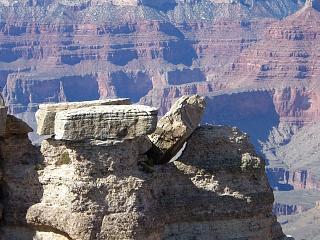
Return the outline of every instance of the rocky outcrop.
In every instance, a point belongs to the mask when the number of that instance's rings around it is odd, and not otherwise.
[[[227,239],[239,238],[254,239],[285,239],[280,227],[272,213],[273,195],[264,172],[264,162],[256,155],[247,135],[234,128],[210,125],[198,127],[192,125],[188,131],[189,139],[182,134],[180,138],[187,142],[184,151],[176,161],[155,166],[152,172],[142,171],[137,163],[147,158],[146,152],[153,146],[143,142],[147,140],[148,131],[142,134],[132,134],[132,138],[107,136],[103,139],[97,140],[87,134],[80,140],[59,140],[52,138],[42,141],[41,150],[44,161],[44,168],[38,171],[40,184],[43,188],[43,196],[40,201],[29,208],[26,217],[29,224],[33,226],[39,239],[75,239],[79,240],[102,239],[185,239],[193,238],[206,239],[218,238]],[[189,104],[179,104],[170,111],[183,113],[182,109],[200,113],[203,108],[203,98],[195,97],[183,98],[177,102]],[[75,111],[82,110],[84,116],[90,116],[90,108],[80,108]],[[169,133],[180,128],[181,124],[176,124]],[[57,118],[70,110],[66,110],[57,113]],[[111,118],[110,122],[120,122],[119,118]],[[96,121],[92,122],[84,128],[92,128]],[[191,105],[187,100],[195,100],[197,104]],[[108,110],[111,106],[99,106]],[[134,104],[126,109],[135,109]],[[120,106],[112,106],[116,109]]]
[[[22,227],[27,224],[25,216],[28,208],[32,205],[40,201],[42,194],[42,187],[38,180],[37,170],[41,169],[42,165],[42,158],[38,149],[32,145],[27,135],[32,129],[27,124],[11,115],[8,115],[6,123],[6,130],[5,137],[0,141],[1,165],[2,176],[1,177],[1,192],[0,201],[3,206],[3,224],[5,224],[4,228],[0,228],[0,239],[16,239],[13,237],[11,238],[3,232],[13,229],[18,232],[22,230],[17,227]]]
[[[156,130],[148,137],[153,144],[151,149],[147,153],[150,158],[152,158],[155,163],[165,163],[170,161],[178,152],[191,134],[200,123],[205,107],[205,103],[204,98],[197,95],[191,96],[185,96],[181,98],[172,106],[171,110],[162,117],[159,121]]]

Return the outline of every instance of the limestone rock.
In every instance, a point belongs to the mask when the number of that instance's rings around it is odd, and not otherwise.
[[[143,200],[150,198],[146,193],[148,188],[144,188],[145,183],[143,179],[147,177],[144,173],[138,171],[137,160],[140,156],[138,139],[119,141],[106,141],[104,145],[85,142],[61,141],[51,139],[43,141],[41,148],[46,166],[39,178],[44,188],[42,201],[29,209],[27,216],[28,222],[37,226],[46,226],[55,232],[60,231],[74,240],[113,239],[135,239],[135,228],[140,227],[139,222],[143,217],[136,208],[145,203],[152,204],[151,200]],[[104,229],[101,229],[102,225],[106,225]],[[63,162],[61,156],[65,156]]]
[[[168,162],[176,155],[187,139],[189,137],[199,124],[203,113],[205,108],[205,102],[204,98],[197,95],[191,96],[184,96],[179,99],[172,107],[169,112],[162,117],[158,122],[156,130],[149,137],[153,145],[152,149],[149,151],[148,155],[157,163],[163,163]]]
[[[272,212],[274,197],[266,176],[264,163],[256,154],[247,135],[234,128],[218,126],[207,126],[197,127],[204,107],[204,100],[197,96],[182,98],[173,108],[172,112],[164,117],[162,134],[170,136],[171,141],[168,145],[162,143],[164,156],[169,151],[173,155],[179,145],[188,141],[181,154],[176,161],[154,166],[152,174],[140,170],[138,163],[146,158],[146,154],[152,145],[147,137],[156,128],[157,110],[151,107],[136,105],[92,106],[60,111],[55,116],[55,135],[62,140],[52,138],[42,141],[40,152],[27,138],[29,127],[16,118],[8,117],[6,135],[0,141],[2,179],[1,190],[1,203],[4,209],[0,233],[0,239],[92,240],[141,239],[149,240],[220,239],[241,239],[260,240],[262,235],[265,239],[276,240],[286,239]],[[160,143],[168,138],[161,136]]]
[[[264,170],[264,162],[259,159],[255,153],[253,147],[249,142],[248,136],[235,128],[219,126],[202,126],[197,128],[188,140],[187,146],[177,161],[171,163],[176,169],[175,173],[168,172],[166,176],[160,176],[164,179],[162,185],[166,189],[160,189],[154,193],[161,203],[166,204],[167,210],[163,209],[172,222],[166,225],[163,239],[173,239],[177,240],[190,239],[261,239],[261,235],[266,239],[285,239],[280,226],[271,212],[274,198]],[[170,168],[163,164],[161,168]],[[245,164],[249,161],[255,164]],[[161,196],[161,192],[167,193]],[[173,177],[170,180],[169,174]],[[189,209],[188,212],[182,209]]]
[[[77,109],[85,107],[95,106],[114,105],[127,105],[131,104],[130,99],[124,98],[122,99],[110,99],[93,101],[77,102],[72,102],[52,104],[41,104],[39,105],[39,109],[36,114],[37,126],[37,133],[40,135],[53,135],[54,133],[54,124],[56,113],[60,111],[66,110]]]
[[[42,143],[41,151],[44,157],[45,168],[41,170],[39,180],[44,188],[42,201],[28,209],[27,219],[38,231],[37,236],[49,236],[54,240],[63,239],[64,235],[74,240],[90,240],[99,239],[103,240],[124,239],[168,240],[199,239],[203,240],[216,239],[246,239],[259,240],[263,235],[265,239],[276,240],[285,239],[280,227],[272,213],[273,195],[264,170],[264,164],[255,153],[247,135],[234,128],[215,126],[204,126],[196,129],[189,139],[186,147],[177,161],[155,166],[152,175],[139,170],[137,164],[143,152],[140,147],[142,138],[118,141],[96,141],[88,142],[60,141],[52,139],[46,140]],[[45,235],[40,231],[44,227],[49,230]]]
[[[57,233],[41,231],[39,231],[39,233],[38,231],[33,239],[38,240],[68,240],[70,239],[65,236],[61,235]]]
[[[108,139],[131,139],[149,134],[155,130],[157,121],[157,110],[148,106],[136,105],[114,105],[110,106],[102,106],[88,107],[57,112],[55,122],[55,138],[58,139],[80,141],[78,140],[93,139],[105,140]]]

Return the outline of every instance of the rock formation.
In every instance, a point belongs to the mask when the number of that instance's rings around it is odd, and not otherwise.
[[[62,103],[56,104],[40,104],[36,115],[37,125],[37,133],[40,135],[54,135],[54,126],[56,114],[57,112],[65,110],[77,109],[87,107],[99,106],[112,105],[129,105],[131,100],[127,99],[109,99],[107,100],[103,100],[83,102]]]
[[[38,169],[39,179],[43,192],[41,200],[29,208],[26,217],[28,223],[36,231],[34,235],[38,239],[74,239],[78,240],[103,239],[185,239],[193,238],[204,239],[232,239],[236,238],[255,239],[285,239],[280,227],[272,213],[273,195],[264,172],[264,162],[256,155],[247,135],[234,128],[208,125],[199,127],[191,124],[186,139],[185,130],[181,135],[181,143],[187,141],[185,149],[176,161],[154,166],[153,173],[142,171],[137,162],[147,158],[146,152],[152,147],[147,137],[149,131],[141,132],[139,126],[130,136],[118,134],[116,139],[113,135],[103,135],[103,138],[97,139],[92,135],[85,135],[79,139],[59,139],[51,138],[43,141],[40,154],[43,158],[43,168]],[[181,98],[171,111],[181,114],[175,119],[185,123],[196,123],[204,107],[203,99],[197,96]],[[56,120],[61,115],[76,111],[79,118],[68,118],[71,123],[95,114],[95,108],[108,110],[113,108],[116,117],[119,112],[119,106],[103,106],[57,111]],[[110,118],[106,123],[114,126],[113,131],[122,132],[127,120],[131,122],[130,118]],[[139,111],[146,112],[144,107],[127,104],[126,109],[132,118],[139,122]],[[84,125],[79,124],[77,128],[93,129],[93,125],[101,126],[99,121],[92,121]],[[195,121],[187,122],[191,119],[187,112],[196,112]],[[182,125],[177,123],[167,134],[180,129]],[[156,122],[157,116],[151,113],[152,122]],[[164,120],[160,120],[157,128],[161,127]],[[98,119],[102,120],[106,115],[99,115]],[[144,124],[148,130],[148,120]],[[123,122],[117,125],[112,122]],[[162,119],[168,120],[168,115]]]
[[[243,238],[248,239],[285,239],[280,226],[272,214],[273,195],[264,171],[264,162],[256,155],[247,135],[234,128],[208,125],[196,127],[204,107],[203,99],[198,96],[181,98],[169,113],[156,125],[157,118],[155,109],[137,105],[116,105],[92,106],[72,107],[81,103],[69,104],[71,109],[58,107],[54,118],[45,118],[43,125],[51,126],[54,120],[54,131],[52,137],[42,142],[40,151],[28,141],[27,134],[31,129],[26,124],[9,114],[6,121],[6,132],[1,141],[1,164],[2,176],[0,201],[3,206],[3,215],[0,227],[1,239],[73,240],[110,239],[187,239],[191,238],[206,239],[218,238],[225,239]],[[172,129],[164,133],[170,136],[175,130],[184,129],[179,137],[173,139],[172,145],[186,143],[185,149],[176,161],[154,166],[152,173],[141,170],[138,163],[147,159],[147,153],[152,147],[148,135],[157,128],[159,129],[168,116],[175,116],[175,120],[186,125],[174,124]],[[69,132],[76,131],[80,139],[56,139],[57,122],[65,115],[71,128],[64,128]],[[87,134],[91,129],[107,127],[114,126],[109,134]],[[77,113],[77,117],[69,118],[73,113]],[[185,113],[198,113],[192,116]],[[50,108],[43,107],[39,111]],[[189,126],[187,131],[183,126]]]
[[[62,111],[57,113],[55,120],[55,139],[66,140],[75,140],[96,139],[100,140],[113,139],[132,139],[152,133],[155,130],[157,118],[157,110],[148,106],[136,105],[122,105],[118,106],[104,106],[90,107],[78,109]]]

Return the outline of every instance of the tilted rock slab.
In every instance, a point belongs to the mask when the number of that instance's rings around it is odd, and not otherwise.
[[[54,131],[56,140],[69,140],[78,141],[88,139],[96,139],[100,140],[115,139],[131,139],[146,135],[151,133],[155,130],[157,122],[157,109],[151,107],[140,105],[114,105],[110,106],[102,106],[88,107],[77,109],[62,111],[56,114]]]
[[[187,139],[189,137],[199,124],[203,113],[205,108],[205,102],[204,98],[197,95],[191,96],[184,96],[179,99],[172,107],[168,113],[160,119],[157,125],[155,132],[148,136],[153,144],[152,148],[148,154],[156,163],[163,163],[168,162],[176,155],[183,145]]]
[[[54,133],[54,125],[55,117],[57,112],[66,110],[77,109],[85,107],[95,106],[114,105],[130,105],[131,103],[130,99],[124,98],[120,98],[122,99],[110,99],[93,101],[75,102],[60,103],[52,104],[41,104],[39,105],[39,109],[36,113],[37,127],[37,133],[40,135],[53,135]]]

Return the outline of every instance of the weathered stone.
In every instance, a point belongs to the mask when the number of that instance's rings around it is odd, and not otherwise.
[[[33,239],[38,240],[71,240],[65,236],[61,235],[57,233],[41,231],[37,231]]]
[[[60,135],[69,139],[58,140],[51,138],[42,142],[40,154],[37,147],[33,146],[26,136],[30,128],[19,120],[9,115],[6,135],[0,142],[2,176],[1,195],[1,203],[4,208],[0,239],[75,240],[111,240],[122,239],[169,240],[200,239],[204,240],[217,239],[246,239],[259,240],[263,235],[265,239],[276,240],[285,239],[280,226],[272,214],[272,206],[274,198],[265,173],[264,164],[256,154],[246,134],[241,133],[237,128],[214,126],[196,127],[197,114],[200,109],[182,99],[181,110],[176,109],[172,123],[183,127],[176,137],[185,139],[184,132],[193,131],[176,161],[165,164],[153,166],[152,171],[141,171],[139,163],[146,158],[146,153],[152,145],[147,135],[156,128],[157,109],[139,105],[97,106],[61,111],[55,115],[55,131],[59,126]],[[194,96],[194,101],[203,101],[200,97]],[[174,137],[174,132],[168,132]],[[185,122],[179,121],[182,117]]]
[[[54,134],[55,132],[55,139],[62,140],[72,140],[76,141],[88,139],[96,139],[100,140],[115,139],[131,139],[149,134],[155,130],[157,121],[157,110],[148,106],[138,105],[115,105],[111,106],[99,106],[68,110],[59,112],[56,114]]]
[[[33,129],[26,123],[20,119],[16,118],[15,116],[9,115],[7,117],[6,125],[6,129],[5,133],[6,137],[8,137],[12,135],[25,135],[33,131]]]
[[[7,115],[7,107],[5,106],[0,106],[0,137],[3,137],[5,134],[6,123]]]
[[[26,213],[28,208],[39,201],[42,195],[42,187],[38,180],[37,169],[41,168],[42,157],[41,156],[38,148],[32,144],[28,138],[27,133],[32,130],[28,125],[21,120],[8,114],[7,120],[6,131],[4,139],[0,143],[0,158],[2,174],[1,195],[0,201],[2,202],[4,208],[3,217],[6,225],[13,226],[17,225],[24,226],[26,223]],[[9,233],[8,237],[3,239],[25,239],[23,238],[11,238]],[[0,234],[1,237],[2,232]]]
[[[265,239],[276,240],[285,239],[280,226],[272,214],[273,194],[264,171],[264,164],[257,156],[246,135],[235,128],[216,126],[204,126],[196,129],[189,139],[185,149],[177,161],[155,166],[153,173],[140,172],[137,163],[140,159],[141,138],[119,141],[107,141],[98,145],[88,141],[81,142],[49,140],[43,141],[41,148],[45,167],[38,178],[44,189],[42,200],[28,209],[27,221],[40,231],[37,235],[57,240],[67,236],[74,240],[110,240],[123,239],[170,240],[199,239],[203,240],[220,239],[246,239],[259,240],[263,235]],[[69,161],[57,164],[64,153],[68,153]],[[41,233],[43,227],[52,232]]]
[[[205,102],[204,98],[197,95],[191,96],[184,96],[179,99],[172,107],[168,113],[159,120],[156,130],[149,137],[154,146],[151,149],[148,153],[149,157],[152,158],[155,163],[162,163],[169,162],[179,151],[187,139],[189,137],[199,124],[203,113],[205,108]]]
[[[131,104],[131,103],[130,99],[124,98],[122,99],[111,99],[92,101],[76,102],[72,102],[52,104],[41,104],[39,105],[39,109],[36,114],[37,126],[37,133],[40,135],[53,135],[54,133],[54,125],[55,117],[57,112],[66,110],[77,109],[85,107],[95,106],[114,105],[127,105]]]

